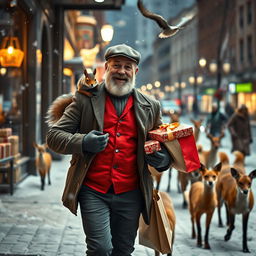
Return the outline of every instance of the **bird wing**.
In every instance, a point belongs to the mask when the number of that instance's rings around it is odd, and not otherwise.
[[[159,26],[163,29],[165,29],[169,28],[169,26],[166,20],[161,16],[157,14],[151,12],[145,8],[142,2],[143,1],[138,0],[137,4],[138,8],[142,14],[142,15],[155,21],[156,21]]]
[[[174,26],[176,27],[182,27],[186,25],[186,23],[188,23],[194,16],[190,14],[191,15],[189,15],[182,17],[179,23]]]

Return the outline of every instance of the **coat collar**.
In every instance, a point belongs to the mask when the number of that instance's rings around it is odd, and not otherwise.
[[[138,89],[134,89],[133,91],[134,99],[134,106],[137,122],[141,131],[145,131],[145,123],[147,123],[148,116],[151,105],[150,103],[145,96],[136,90]],[[99,128],[100,131],[103,131],[104,116],[105,108],[106,95],[105,88],[105,84],[101,83],[98,88],[98,90],[96,94],[91,97],[91,100],[93,109]]]

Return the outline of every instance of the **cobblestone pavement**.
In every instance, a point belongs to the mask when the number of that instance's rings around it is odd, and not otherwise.
[[[40,191],[40,180],[39,176],[30,176],[18,185],[13,196],[6,194],[0,194],[0,255],[36,255],[55,256],[59,255],[66,256],[80,256],[85,255],[85,245],[80,216],[77,217],[72,214],[63,206],[60,200],[65,179],[66,171],[69,164],[69,157],[64,157],[62,161],[54,161],[52,168],[52,186],[46,185],[45,191]],[[177,220],[175,240],[173,256],[187,255],[185,256],[218,255],[238,256],[245,255],[241,252],[242,244],[242,239],[241,216],[236,216],[236,228],[230,241],[225,243],[223,239],[226,229],[217,227],[217,212],[215,211],[210,231],[209,239],[212,249],[209,251],[196,247],[196,242],[190,238],[191,234],[191,226],[188,210],[182,208],[182,196],[177,191],[177,183],[176,181],[177,171],[173,169],[172,173],[171,190],[170,194],[172,198],[175,209]],[[248,245],[251,250],[251,255],[256,255],[255,238],[252,238],[256,231],[256,227],[254,224],[256,217],[256,211],[254,208],[249,220],[248,237]],[[138,244],[136,239],[135,250],[132,256],[153,256],[155,252]],[[230,139],[227,133],[223,141],[221,150],[230,154]],[[246,163],[249,172],[255,168],[255,151],[251,156],[247,158]],[[168,179],[168,174],[166,171],[162,178],[160,189],[166,190]],[[204,134],[202,134],[199,141],[206,149],[209,148],[209,143]],[[204,233],[204,225],[205,219],[202,217],[202,228]],[[256,182],[254,180],[253,189],[255,193]],[[256,142],[255,135],[253,140]],[[230,155],[232,161],[232,155]]]

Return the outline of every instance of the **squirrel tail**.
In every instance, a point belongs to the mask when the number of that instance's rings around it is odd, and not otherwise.
[[[64,94],[55,99],[48,109],[46,117],[46,122],[50,128],[51,127],[62,117],[62,116],[66,108],[72,101],[73,94]]]

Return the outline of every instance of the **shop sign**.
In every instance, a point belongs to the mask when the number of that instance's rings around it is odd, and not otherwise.
[[[236,84],[236,91],[237,93],[242,92],[250,92],[254,91],[251,89],[253,88],[252,83],[240,83]]]
[[[204,90],[204,94],[207,95],[214,95],[214,94],[216,90],[217,89],[212,88],[208,88]]]

